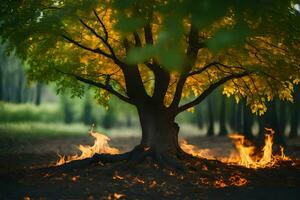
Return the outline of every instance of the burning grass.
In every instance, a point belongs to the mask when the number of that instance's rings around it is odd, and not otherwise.
[[[234,152],[227,158],[222,158],[221,161],[226,163],[235,164],[249,168],[253,168],[255,169],[259,168],[272,167],[283,161],[291,161],[291,158],[287,157],[284,153],[284,148],[280,146],[280,152],[274,155],[273,148],[273,139],[275,132],[271,129],[266,129],[269,133],[265,135],[265,143],[261,151],[258,151],[254,145],[248,145],[250,141],[247,141],[243,135],[233,134],[229,136],[234,142],[236,148],[238,153]]]
[[[118,149],[110,147],[108,143],[110,139],[109,137],[103,134],[93,131],[93,125],[89,132],[89,135],[93,137],[95,140],[94,139],[94,143],[92,146],[86,145],[80,145],[77,147],[80,151],[81,152],[79,155],[77,154],[69,156],[66,156],[58,154],[59,158],[55,165],[57,166],[65,164],[75,160],[80,160],[91,157],[97,153],[100,154],[102,153],[117,154],[121,152]]]
[[[181,148],[186,152],[196,157],[203,158],[210,160],[218,160],[226,164],[242,166],[247,168],[251,168],[255,169],[259,168],[274,167],[279,163],[283,161],[293,161],[288,157],[284,153],[284,148],[280,146],[280,152],[276,154],[273,151],[273,139],[275,132],[271,129],[266,129],[267,133],[265,136],[265,144],[261,150],[256,148],[250,141],[246,140],[244,136],[239,134],[230,134],[229,138],[233,141],[235,148],[231,153],[231,154],[225,157],[223,156],[218,156],[213,150],[206,148],[207,149],[202,149],[190,144],[185,140],[181,140],[180,143]],[[76,160],[80,160],[91,157],[96,154],[106,153],[109,154],[117,154],[121,152],[118,149],[110,147],[108,143],[110,138],[100,133],[94,131],[92,126],[88,134],[94,138],[94,143],[92,146],[86,145],[79,145],[78,148],[81,153],[79,154],[69,156],[59,155],[59,159],[56,163],[57,166]]]
[[[156,165],[150,160],[139,164],[122,162],[112,164],[108,163],[100,166],[98,163],[90,164],[83,167],[65,172],[58,171],[63,166],[52,167],[43,169],[23,168],[14,174],[10,174],[1,178],[0,183],[2,188],[13,188],[11,194],[5,194],[6,199],[21,199],[27,196],[33,199],[39,199],[43,197],[50,199],[115,199],[118,197],[125,199],[161,198],[166,199],[200,199],[205,196],[209,199],[223,199],[228,195],[228,199],[247,199],[247,194],[250,199],[254,199],[256,188],[259,193],[261,187],[276,188],[268,192],[269,198],[278,197],[278,188],[291,187],[295,187],[300,185],[300,176],[299,163],[293,167],[290,162],[278,163],[278,167],[269,167],[252,169],[244,167],[237,163],[230,163],[218,161],[223,157],[217,157],[217,153],[214,148],[206,148],[203,154],[194,146],[185,142],[181,143],[182,148],[188,147],[195,152],[189,152],[200,158],[195,158],[191,163],[186,163],[190,169],[188,173],[182,174],[173,170],[163,169]],[[40,157],[31,158],[32,163],[38,162],[48,164],[50,158],[42,154]],[[253,156],[263,157],[263,148],[256,148]],[[116,144],[122,144],[129,141],[122,138],[116,138],[112,141]],[[292,195],[299,194],[299,190],[291,191],[284,196],[287,198]],[[200,155],[204,156],[208,154],[212,160],[203,159]],[[198,140],[189,139],[192,144]],[[244,141],[244,145],[248,147],[251,145]],[[62,144],[69,139],[62,139]],[[233,191],[238,191],[233,198]],[[107,146],[110,141],[106,139]],[[227,148],[226,144],[223,149]],[[213,142],[205,138],[209,142]]]

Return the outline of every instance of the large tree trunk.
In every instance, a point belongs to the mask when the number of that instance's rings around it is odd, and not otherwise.
[[[178,138],[179,126],[175,122],[175,115],[170,111],[165,108],[159,108],[154,104],[144,106],[140,106],[137,108],[141,125],[142,131],[142,138],[140,144],[136,146],[133,150],[122,154],[95,154],[93,157],[82,160],[74,161],[66,164],[60,169],[64,170],[68,170],[84,166],[84,165],[97,162],[108,163],[123,161],[128,161],[137,163],[141,162],[147,158],[150,158],[159,165],[166,168],[173,169],[184,172],[186,170],[186,166],[179,160],[189,159],[193,159],[194,157],[184,152],[180,147],[178,142]]]
[[[155,151],[163,153],[171,154],[176,155],[179,145],[178,144],[178,138],[179,126],[173,121],[175,120],[171,113],[167,112],[166,110],[162,109],[155,108],[151,106],[144,108],[139,108],[138,111],[139,116],[142,130],[142,135],[141,146],[147,148],[149,147]]]

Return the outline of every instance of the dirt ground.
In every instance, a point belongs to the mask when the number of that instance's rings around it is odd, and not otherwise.
[[[57,153],[70,155],[76,152],[76,144],[93,144],[90,137],[76,137],[55,138],[35,141],[16,142],[5,139],[0,140],[1,144],[6,145],[9,151],[0,154],[0,199],[108,199],[233,199],[299,199],[300,193],[300,159],[300,139],[288,140],[287,154],[294,158],[294,164],[287,162],[281,163],[279,167],[256,170],[224,164],[218,161],[202,159],[190,166],[190,171],[185,174],[164,169],[149,161],[142,164],[124,163],[108,164],[104,165],[100,163],[73,170],[67,172],[53,169],[48,167],[58,159]],[[188,142],[202,148],[207,148],[219,155],[227,155],[233,147],[229,139],[221,137],[204,138],[200,137],[189,137]],[[110,145],[126,152],[140,142],[138,137],[115,137],[110,141]]]

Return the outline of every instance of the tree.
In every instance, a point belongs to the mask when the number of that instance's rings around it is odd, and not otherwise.
[[[201,129],[203,128],[204,122],[202,114],[202,107],[201,109],[199,105],[198,104],[195,108],[195,122],[198,128]]]
[[[224,96],[221,97],[220,113],[219,121],[220,125],[220,129],[219,136],[222,136],[227,135],[226,120],[226,100]]]
[[[299,47],[299,12],[294,7],[296,1],[275,0],[271,3],[267,0],[226,1],[210,0],[195,1],[191,0],[171,0],[167,1],[153,0],[121,0],[101,1],[97,0],[75,1],[68,0],[54,1],[33,0],[15,1],[9,0],[1,4],[1,36],[9,42],[8,50],[16,49],[17,54],[30,65],[29,77],[33,80],[53,81],[57,83],[59,93],[69,88],[74,96],[82,96],[84,89],[83,83],[93,86],[99,103],[106,106],[110,95],[135,106],[138,112],[142,130],[142,141],[132,152],[114,156],[115,159],[142,158],[150,155],[160,162],[175,165],[175,160],[186,156],[178,144],[179,127],[175,122],[176,116],[200,103],[219,86],[224,85],[223,93],[229,96],[234,96],[238,100],[243,98],[252,111],[262,115],[266,110],[265,102],[277,96],[284,100],[292,100],[293,83],[297,83],[299,76]],[[96,155],[100,159],[104,156]]]
[[[214,117],[214,113],[213,104],[215,103],[212,98],[212,96],[209,96],[207,99],[207,107],[208,119],[208,123],[207,134],[205,135],[209,136],[213,136],[215,131],[214,128],[214,121],[215,123]]]
[[[289,135],[290,138],[294,138],[297,137],[298,133],[299,123],[299,112],[300,104],[299,106],[300,101],[300,97],[299,86],[298,86],[296,87],[295,88],[295,100],[294,104],[290,106],[291,111],[291,129]]]
[[[108,110],[110,111],[106,111],[102,119],[102,127],[106,129],[111,129],[115,123],[115,116],[113,112],[114,111]]]
[[[251,116],[251,112],[244,102],[243,103],[243,132],[244,136],[248,139],[253,139],[252,128],[253,117]]]
[[[95,123],[95,121],[92,110],[93,108],[91,100],[90,95],[87,91],[86,93],[86,97],[84,103],[82,116],[82,120],[84,124],[89,125],[93,125],[91,124]]]
[[[38,82],[36,85],[36,92],[35,101],[35,105],[38,106],[40,105],[42,101],[42,97],[43,85],[41,82]]]
[[[62,107],[64,112],[64,123],[69,124],[73,122],[74,120],[74,113],[73,108],[70,101],[67,97],[63,96],[61,98]]]

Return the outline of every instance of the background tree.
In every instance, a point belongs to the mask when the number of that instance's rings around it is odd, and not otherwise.
[[[95,121],[92,110],[93,109],[91,98],[89,93],[87,90],[85,97],[84,106],[83,104],[82,120],[84,124],[89,125],[91,125],[96,122]]]
[[[293,83],[297,83],[299,76],[299,25],[299,13],[294,7],[295,1],[275,0],[270,4],[268,0],[252,1],[228,1],[208,0],[198,1],[188,0],[150,1],[146,0],[100,1],[96,0],[78,1],[65,0],[59,1],[28,0],[22,1],[8,0],[0,5],[1,17],[0,33],[2,37],[9,41],[8,50],[16,49],[16,53],[30,65],[29,74],[31,80],[53,81],[57,83],[59,93],[69,88],[73,96],[81,96],[85,93],[83,83],[93,86],[99,103],[105,106],[111,94],[122,100],[135,106],[139,115],[142,131],[142,141],[132,152],[111,157],[116,159],[141,158],[151,155],[160,162],[177,166],[175,159],[185,158],[186,154],[181,149],[178,144],[179,127],[175,121],[176,116],[200,103],[219,86],[224,85],[223,93],[245,101],[252,111],[262,115],[266,110],[266,102],[278,97],[283,100],[292,100]],[[103,154],[94,158],[103,159]]]
[[[290,138],[294,138],[297,137],[298,133],[299,124],[299,120],[300,98],[299,86],[296,86],[295,89],[295,103],[290,106],[291,112],[291,128],[289,136]]]
[[[38,82],[36,85],[36,94],[35,101],[35,105],[39,106],[41,104],[42,98],[42,93],[43,87],[42,83]]]
[[[226,101],[225,96],[221,96],[221,98],[219,120],[220,127],[219,136],[223,136],[227,135],[227,131],[226,124],[227,124],[226,122],[227,116],[226,111],[227,113],[226,106]]]
[[[73,108],[70,101],[67,97],[63,95],[61,98],[62,106],[64,113],[64,123],[67,123],[68,124],[73,122],[74,120],[74,113]]]
[[[207,98],[207,107],[208,121],[207,134],[205,135],[209,136],[213,136],[215,132],[214,125],[215,120],[214,119],[214,107],[213,109],[215,102],[213,98],[215,97],[211,95]]]
[[[242,121],[243,125],[243,130],[242,132],[247,139],[253,139],[252,127],[253,123],[253,117],[252,117],[250,109],[247,107],[245,102],[241,102],[243,103],[243,111],[242,109],[243,115]]]

